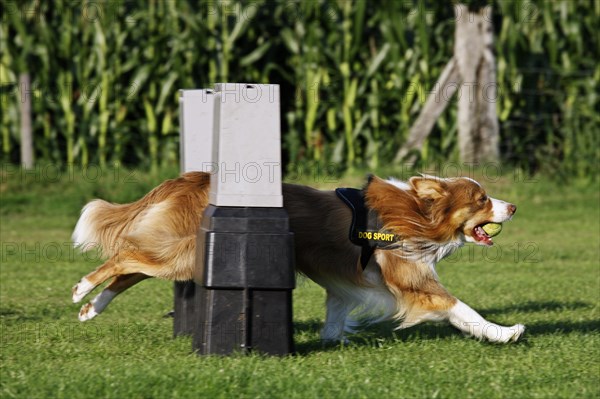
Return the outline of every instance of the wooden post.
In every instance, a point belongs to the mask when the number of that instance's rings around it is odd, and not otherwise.
[[[495,61],[492,51],[493,33],[491,22],[491,7],[482,8],[476,13],[470,13],[466,5],[458,4],[457,9],[461,15],[457,16],[455,44],[455,55],[462,80],[462,84],[459,91],[458,112],[458,139],[461,161],[475,164],[483,162],[498,162],[499,152],[498,146],[499,138],[499,129],[496,111],[496,96]]]
[[[499,158],[499,126],[496,111],[497,94],[495,61],[492,50],[493,32],[491,21],[491,7],[487,6],[475,13],[470,12],[465,4],[458,4],[455,9],[456,22],[454,54],[444,69],[438,81],[409,132],[406,142],[398,152],[395,161],[413,163],[416,159],[414,152],[419,150],[430,133],[435,123],[450,101],[451,97],[458,91],[458,140],[461,161],[467,163],[496,162]]]
[[[24,72],[19,75],[19,88],[21,96],[20,107],[21,140],[20,150],[21,152],[21,164],[23,168],[28,169],[33,168],[34,164],[33,138],[32,131],[31,98],[33,94],[33,90],[31,88],[30,76],[28,72]]]
[[[415,157],[410,153],[421,148],[423,143],[430,133],[435,123],[448,104],[460,85],[460,77],[454,56],[447,64],[435,85],[437,93],[437,95],[430,95],[427,99],[417,119],[409,130],[409,137],[404,145],[397,154],[395,160],[397,162],[406,161],[413,164]]]

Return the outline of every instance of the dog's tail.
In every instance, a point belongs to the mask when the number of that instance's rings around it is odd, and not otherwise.
[[[145,254],[148,259],[160,260],[162,265],[178,263],[179,250],[195,256],[195,237],[201,218],[202,213],[208,202],[208,191],[210,180],[210,174],[201,172],[189,172],[178,178],[166,181],[139,200],[128,204],[114,204],[99,199],[89,202],[83,209],[72,236],[73,242],[84,252],[97,247],[101,249],[102,256],[108,258],[133,251]]]
[[[81,212],[81,215],[77,223],[72,236],[74,246],[79,248],[83,253],[94,248],[100,248],[104,256],[111,257],[113,253],[117,252],[121,244],[121,240],[131,222],[131,204],[119,205],[96,199],[85,205]]]

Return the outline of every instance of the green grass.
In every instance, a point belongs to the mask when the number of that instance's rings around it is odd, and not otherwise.
[[[308,398],[416,397],[599,398],[600,363],[599,196],[597,188],[575,184],[559,186],[545,181],[516,182],[507,176],[494,183],[484,181],[491,195],[518,203],[518,214],[496,239],[496,252],[468,246],[438,266],[440,277],[449,290],[491,320],[503,324],[525,323],[528,328],[522,342],[505,346],[484,343],[464,337],[452,328],[431,323],[395,333],[389,324],[377,325],[355,336],[348,346],[322,346],[317,335],[324,316],[324,292],[313,283],[300,279],[294,294],[294,309],[296,356],[268,357],[257,354],[222,357],[199,357],[191,352],[191,338],[172,339],[172,320],[162,316],[173,307],[172,283],[158,280],[145,281],[116,299],[103,314],[88,323],[77,322],[78,305],[71,304],[70,287],[100,262],[92,256],[84,257],[68,248],[69,238],[81,207],[88,200],[97,196],[120,202],[136,199],[171,172],[154,178],[142,173],[106,173],[102,179],[83,178],[78,172],[55,183],[41,171],[26,177],[15,171],[1,175],[1,264],[0,275],[1,379],[0,398],[77,398],[82,397],[145,398],[181,397]],[[332,185],[360,185],[360,178],[350,177]]]

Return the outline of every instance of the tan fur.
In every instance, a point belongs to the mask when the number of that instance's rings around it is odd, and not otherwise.
[[[448,311],[458,302],[439,282],[434,267],[435,263],[456,248],[474,228],[492,217],[492,207],[483,190],[478,184],[467,179],[438,179],[420,176],[409,180],[409,189],[400,188],[374,176],[365,188],[367,204],[377,211],[386,228],[402,238],[402,247],[392,250],[377,250],[365,271],[359,266],[360,248],[349,241],[348,236],[352,216],[348,207],[339,200],[333,191],[321,191],[303,186],[283,184],[284,206],[289,215],[290,229],[294,234],[297,269],[327,289],[329,297],[336,300],[342,298],[348,290],[373,290],[395,298],[393,317],[404,320],[402,326],[408,326]],[[74,234],[85,250],[97,243],[109,259],[73,288],[74,299],[82,297],[102,282],[112,277],[114,282],[107,288],[119,293],[148,276],[174,280],[188,280],[192,278],[195,261],[196,234],[205,208],[208,204],[209,174],[194,171],[165,182],[137,202],[119,205],[96,200],[86,206]],[[349,300],[360,307],[361,296]],[[82,312],[89,310],[89,303]]]
[[[95,286],[100,284],[110,277],[135,273],[143,273],[149,276],[175,280],[191,280],[195,259],[196,233],[201,219],[201,215],[208,202],[209,175],[202,173],[187,173],[176,179],[166,181],[138,201],[130,204],[118,205],[96,200],[86,206],[90,211],[88,222],[96,234],[91,239],[96,242],[78,242],[82,245],[88,244],[101,246],[103,252],[109,259],[95,271],[85,277]]]
[[[473,222],[471,228],[491,218],[491,205],[489,200],[481,207],[474,205],[473,199],[486,194],[481,187],[465,179],[437,179],[414,177],[409,180],[413,189],[409,191],[402,190],[378,178],[374,177],[368,187],[367,192],[367,200],[369,205],[378,211],[387,229],[403,237],[424,239],[439,243],[446,242],[456,239],[461,226],[467,221]]]
[[[423,313],[434,311],[448,310],[456,303],[456,299],[439,283],[429,267],[421,263],[407,261],[391,252],[380,251],[377,258],[385,284],[398,300],[398,312],[395,317],[402,319],[404,326],[416,324]]]

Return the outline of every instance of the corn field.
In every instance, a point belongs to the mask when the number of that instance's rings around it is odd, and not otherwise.
[[[19,163],[19,105],[27,95],[32,99],[33,134],[36,160],[67,165],[111,165],[115,163],[153,169],[178,163],[178,89],[211,87],[215,82],[280,83],[284,159],[288,165],[302,163],[335,163],[345,169],[359,166],[373,168],[389,165],[405,140],[410,127],[452,53],[455,20],[453,2],[406,1],[324,0],[297,1],[285,0],[220,1],[154,0],[94,1],[2,1],[0,82],[2,99],[1,128],[2,162]],[[600,145],[600,116],[598,103],[600,71],[600,44],[597,31],[600,21],[600,0],[492,1],[498,88],[497,107],[501,130],[501,153],[505,163],[533,172],[544,171],[565,176],[597,174]],[[456,106],[450,106],[442,115],[419,155],[420,164],[457,159]],[[31,75],[31,87],[19,87],[19,74],[26,72]]]

